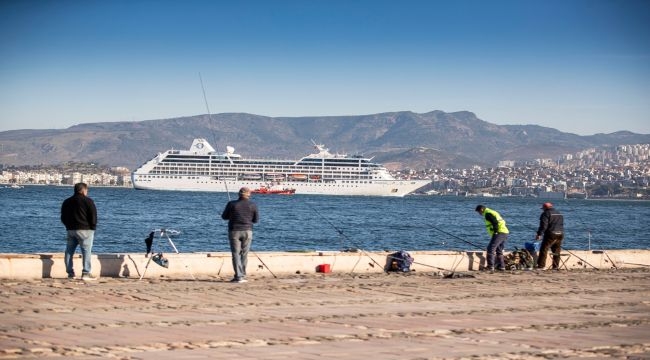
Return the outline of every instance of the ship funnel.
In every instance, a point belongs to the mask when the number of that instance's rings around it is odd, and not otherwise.
[[[190,150],[196,153],[206,154],[212,152],[214,152],[214,150],[210,144],[204,139],[200,138],[196,138],[193,142],[191,147]]]

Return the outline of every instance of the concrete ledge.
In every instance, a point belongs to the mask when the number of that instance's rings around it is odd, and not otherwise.
[[[144,274],[145,278],[162,277],[187,278],[206,276],[233,277],[230,252],[216,253],[164,253],[169,262],[169,268],[164,268],[151,261],[142,254],[129,253],[123,254],[97,254],[92,257],[93,273],[102,277],[115,277],[138,278]],[[387,267],[390,253],[386,252],[311,252],[303,253],[281,252],[249,252],[247,271],[248,275],[269,276],[281,274],[303,274],[316,273],[320,264],[328,264],[332,272],[345,273],[381,273]],[[6,254],[0,254],[0,279],[13,279],[66,278],[63,253],[23,254]],[[563,262],[562,269],[596,269],[650,267],[650,250],[571,251],[563,251]],[[477,271],[485,264],[485,252],[423,251],[410,251],[415,261],[410,269],[421,272],[454,272]],[[77,275],[81,273],[81,254],[75,256],[75,268]]]

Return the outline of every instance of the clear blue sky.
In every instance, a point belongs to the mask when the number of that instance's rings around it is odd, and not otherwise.
[[[584,135],[621,130],[650,134],[650,0],[498,0],[418,1],[404,0],[198,1],[0,0],[0,130],[64,128],[81,123],[159,119],[207,113],[198,74],[203,78],[211,113],[242,112],[271,116],[356,115],[406,110],[422,113],[434,110],[475,112],[482,120],[497,124],[535,124]]]

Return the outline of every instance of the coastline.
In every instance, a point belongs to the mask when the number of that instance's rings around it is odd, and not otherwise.
[[[634,197],[611,197],[593,196],[593,195],[587,198],[573,198],[551,199],[550,200],[559,201],[573,201],[577,200],[582,201],[588,201],[592,200],[601,201],[634,201],[643,202],[650,201],[650,197],[642,197],[638,198]],[[417,192],[409,193],[403,196],[414,196],[439,197],[459,197],[464,198],[469,197],[479,199],[490,199],[495,198],[499,199],[516,198],[525,198],[522,196],[500,195],[496,194],[488,197],[477,194],[470,196],[465,195],[443,194],[428,194]],[[75,184],[44,184],[22,183],[14,183],[24,188],[26,186],[43,187],[73,187]],[[131,185],[96,185],[90,184],[90,188],[115,188],[137,190]],[[9,188],[13,183],[0,183],[0,188]],[[549,198],[540,197],[539,200],[549,200]],[[166,191],[164,190],[142,190],[145,191]],[[297,195],[309,195],[307,194],[294,194]],[[205,191],[197,191],[201,193]]]

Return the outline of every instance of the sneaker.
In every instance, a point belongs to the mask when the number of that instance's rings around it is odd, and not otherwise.
[[[244,283],[248,282],[247,280],[242,278],[242,279],[233,278],[230,282],[233,283]]]
[[[83,274],[81,278],[81,280],[86,281],[93,281],[97,280],[97,278],[92,276],[91,274]]]
[[[68,273],[67,278],[71,280],[74,279],[75,279],[75,275],[73,274],[69,274]]]

